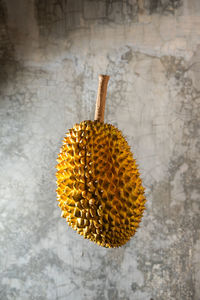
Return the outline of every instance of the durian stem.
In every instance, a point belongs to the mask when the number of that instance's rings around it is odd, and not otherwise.
[[[97,96],[96,105],[95,116],[94,120],[101,121],[99,122],[104,122],[104,117],[105,105],[107,89],[108,82],[110,77],[107,75],[99,75],[99,83]]]

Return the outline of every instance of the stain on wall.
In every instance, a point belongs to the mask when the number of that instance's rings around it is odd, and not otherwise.
[[[118,0],[114,1],[110,0],[86,0],[82,1],[78,0],[74,1],[68,0],[62,0],[58,1],[50,0],[40,1],[36,0],[35,3],[36,13],[41,35],[46,36],[52,35],[59,36],[65,36],[70,31],[79,29],[82,30],[86,29],[95,24],[120,24],[136,22],[138,21],[138,11],[146,14],[159,13],[168,15],[169,14],[175,14],[176,10],[181,6],[181,0],[167,0],[163,1],[157,0],[138,0],[122,1]]]
[[[15,51],[14,50],[14,46],[11,40],[7,23],[7,11],[6,6],[4,2],[0,1],[0,66],[1,64],[0,73],[0,84],[6,81],[7,76],[6,71],[8,68],[12,72],[13,72],[12,67],[13,69]]]
[[[199,300],[200,290],[200,227],[199,223],[200,149],[199,135],[200,99],[200,79],[199,72],[200,50],[200,6],[198,0],[166,1],[135,0],[119,1],[68,1],[60,0],[30,1],[20,0],[15,3],[10,0],[0,0],[0,60],[1,64],[0,79],[0,135],[1,139],[0,162],[1,175],[0,188],[0,244],[0,299],[41,300],[67,299],[88,300]],[[60,216],[56,201],[55,168],[57,155],[64,133],[76,123],[86,119],[93,119],[99,73],[108,73],[111,77],[108,91],[105,116],[106,122],[114,124],[123,131],[139,164],[146,191],[147,209],[137,234],[129,243],[118,249],[105,249],[85,240],[73,231]]]

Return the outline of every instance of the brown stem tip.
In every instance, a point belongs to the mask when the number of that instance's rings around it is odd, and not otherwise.
[[[107,75],[99,75],[99,83],[97,96],[96,105],[95,116],[94,120],[97,120],[101,122],[104,122],[104,117],[105,105],[107,89],[108,82],[110,77]]]

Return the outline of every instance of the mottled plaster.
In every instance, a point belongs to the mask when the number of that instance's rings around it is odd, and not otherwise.
[[[68,300],[200,300],[200,247],[199,202],[200,170],[199,166],[200,146],[199,138],[200,96],[200,8],[199,1],[58,1],[29,1],[21,0],[16,3],[10,0],[0,0],[0,114],[1,156],[0,221],[0,299],[41,300],[63,299]],[[105,120],[119,127],[127,138],[139,165],[146,190],[147,208],[139,230],[134,238],[120,249],[104,249],[86,241],[65,224],[56,203],[54,167],[63,135],[75,123],[85,119],[93,119],[99,72],[111,75],[106,106]]]

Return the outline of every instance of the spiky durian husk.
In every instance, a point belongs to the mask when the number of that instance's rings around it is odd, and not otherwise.
[[[126,243],[135,233],[143,214],[145,201],[144,191],[135,160],[125,139],[120,131],[112,125],[103,123],[96,121],[84,121],[69,130],[64,139],[57,161],[58,161],[56,177],[57,177],[57,194],[60,207],[62,211],[62,215],[71,227],[86,238],[104,247],[118,247]]]

